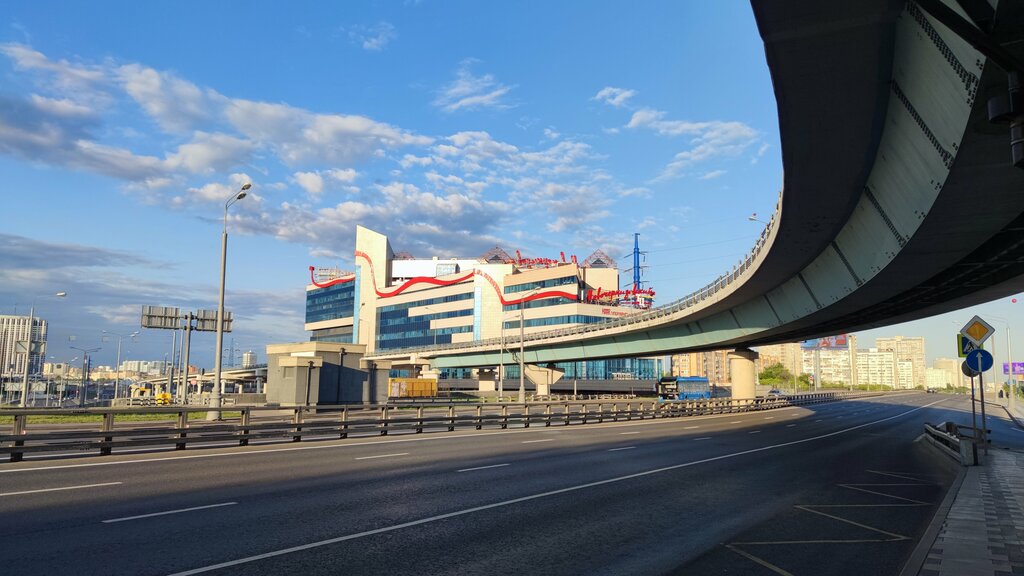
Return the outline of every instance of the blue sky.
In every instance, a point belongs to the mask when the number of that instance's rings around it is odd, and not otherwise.
[[[236,314],[235,347],[263,352],[265,343],[302,340],[303,292],[309,264],[351,269],[355,224],[388,234],[394,247],[421,256],[476,256],[496,245],[531,256],[588,255],[598,247],[624,263],[637,231],[650,266],[645,276],[663,304],[685,295],[731,267],[752,245],[761,228],[746,216],[771,214],[782,179],[775,100],[749,3],[741,2],[552,3],[420,2],[274,2],[41,2],[0,4],[0,187],[5,216],[0,235],[0,311],[24,313],[33,301],[51,324],[49,355],[69,360],[68,335],[81,347],[102,346],[98,361],[112,364],[115,344],[101,342],[101,330],[128,333],[137,329],[141,304],[215,309],[223,200],[244,181],[253,183],[251,195],[230,208],[227,306]],[[127,347],[129,358],[160,359],[170,350],[170,333],[148,330]],[[193,342],[194,363],[212,365],[213,337],[205,334]],[[58,290],[70,293],[59,301],[46,296]]]

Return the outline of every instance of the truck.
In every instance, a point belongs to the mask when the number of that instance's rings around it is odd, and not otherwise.
[[[660,400],[691,400],[710,399],[712,395],[711,387],[709,381],[706,377],[691,377],[677,376],[675,377],[664,377],[660,379],[657,386],[657,390]]]

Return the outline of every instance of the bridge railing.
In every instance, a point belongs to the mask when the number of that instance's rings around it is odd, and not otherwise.
[[[58,452],[112,454],[116,449],[173,447],[182,451],[190,445],[222,446],[247,445],[251,442],[298,442],[304,439],[343,439],[352,436],[383,435],[396,432],[417,433],[446,430],[568,425],[742,412],[808,405],[873,395],[863,393],[825,392],[787,397],[661,402],[649,399],[578,401],[538,401],[519,404],[475,404],[401,405],[392,404],[351,406],[243,407],[223,412],[223,421],[205,421],[207,409],[184,407],[151,407],[135,409],[102,408],[71,410],[19,409],[0,410],[0,418],[11,418],[12,425],[0,427],[0,454],[9,454],[12,462],[21,461],[26,453]],[[33,418],[53,415],[94,417],[94,422],[60,424],[33,422]]]
[[[666,317],[694,307],[735,283],[752,267],[766,246],[780,214],[782,203],[782,192],[780,191],[774,211],[751,250],[728,272],[719,276],[712,282],[688,295],[669,303],[638,314],[596,323],[532,333],[524,336],[522,342],[528,342],[560,337],[589,333],[623,327]],[[502,344],[502,338],[491,338],[478,341],[392,349],[387,350],[385,354],[412,354],[456,350],[468,350],[478,347],[488,347]],[[507,347],[520,341],[518,334],[505,336],[504,342]]]

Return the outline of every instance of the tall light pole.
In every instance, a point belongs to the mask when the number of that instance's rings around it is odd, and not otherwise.
[[[221,378],[223,354],[223,329],[227,238],[227,226],[228,208],[234,203],[244,198],[251,187],[251,183],[245,183],[239,191],[232,194],[226,201],[224,205],[223,224],[221,252],[221,267],[218,306],[216,324],[215,372],[210,404],[214,410],[207,413],[207,420],[220,420],[220,413],[217,409],[221,407]]]
[[[89,355],[102,349],[101,347],[92,348],[88,349],[71,346],[69,348],[82,352],[82,357],[83,361],[82,370],[81,384],[79,392],[79,407],[84,407],[88,388],[88,370],[90,359]]]
[[[119,385],[120,381],[121,363],[121,351],[122,339],[126,337],[134,339],[139,333],[138,330],[127,335],[112,332],[107,330],[103,330],[102,333],[118,337],[117,358],[115,368],[114,401],[118,398]]]
[[[29,367],[31,362],[33,338],[34,310],[35,303],[38,296],[33,298],[32,306],[30,308],[30,313],[28,325],[25,356],[26,354],[23,376],[21,401],[20,403],[23,408],[28,406],[27,402],[29,394]],[[67,293],[63,291],[54,293],[55,297],[61,298],[66,297]]]
[[[520,331],[520,337],[519,364],[520,374],[519,381],[518,402],[521,404],[525,403],[524,356],[524,307],[525,297],[519,302],[520,313],[519,317]]]

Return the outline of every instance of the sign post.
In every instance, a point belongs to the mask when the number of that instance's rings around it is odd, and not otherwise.
[[[988,456],[987,436],[986,432],[987,426],[986,410],[984,393],[983,372],[991,368],[993,364],[993,358],[990,352],[983,349],[978,349],[968,354],[966,361],[969,367],[978,372],[980,401],[982,421],[980,436],[983,446],[984,454]]]

